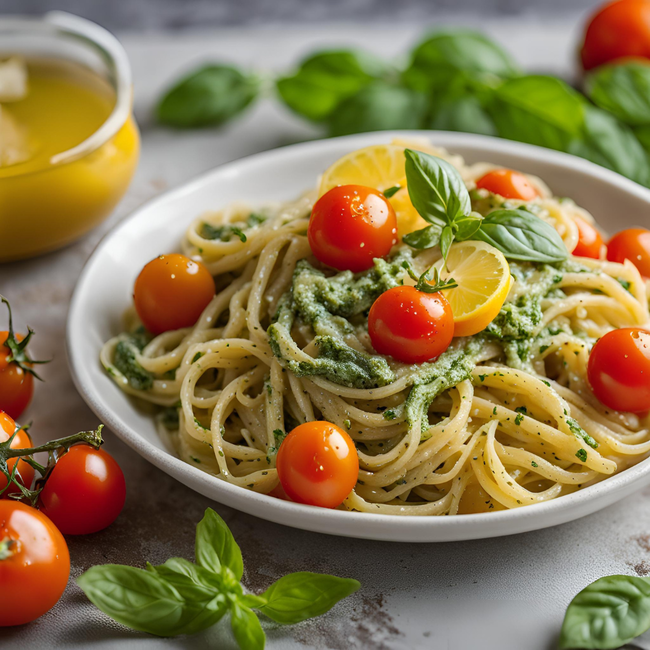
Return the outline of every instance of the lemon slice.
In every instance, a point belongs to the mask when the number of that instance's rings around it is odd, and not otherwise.
[[[398,225],[398,232],[400,236],[429,225],[420,216],[412,205],[406,188],[404,146],[395,144],[377,144],[354,151],[339,159],[324,172],[319,187],[319,196],[339,185],[357,184],[375,188],[382,191],[400,184],[401,189],[389,199],[396,214]],[[421,151],[422,146],[415,147]]]
[[[469,336],[484,330],[491,321],[497,316],[507,297],[512,282],[508,263],[502,253],[489,244],[477,240],[451,244],[447,260],[447,268],[441,274],[442,279],[452,277],[459,286],[442,292],[449,302],[454,316],[454,336]],[[439,269],[442,265],[442,259],[436,265]]]

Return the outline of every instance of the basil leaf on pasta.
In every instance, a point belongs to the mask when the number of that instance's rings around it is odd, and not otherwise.
[[[443,226],[454,222],[458,217],[468,215],[471,211],[471,203],[469,194],[459,173],[454,167],[442,159],[422,152],[406,149],[404,153],[406,158],[405,166],[407,182],[407,187],[412,204],[420,215],[430,223]]]
[[[431,248],[439,244],[442,231],[442,228],[437,224],[432,224],[420,230],[414,231],[403,236],[403,242],[412,247],[418,249],[426,249]]]
[[[299,572],[290,574],[281,578],[268,588],[262,596],[267,600],[266,604],[258,608],[261,612],[276,622],[283,624],[294,624],[320,615],[328,611],[337,603],[358,590],[360,586],[359,582],[353,579],[340,578],[328,575],[308,572]]]
[[[560,649],[582,648],[602,650],[612,650],[626,644],[650,628],[650,580],[642,577],[622,575],[614,575],[600,578],[578,593],[568,606],[561,631]]]
[[[213,510],[208,507],[203,518],[197,527],[195,545],[196,562],[200,566],[215,572],[221,571],[222,566],[229,568],[239,582],[243,574],[243,562],[241,551],[228,527],[221,517]]]
[[[537,262],[553,263],[567,259],[568,253],[560,236],[552,226],[533,214],[522,209],[514,210],[496,210],[490,213],[482,220],[480,228],[472,237],[485,242],[500,250],[509,259]]]

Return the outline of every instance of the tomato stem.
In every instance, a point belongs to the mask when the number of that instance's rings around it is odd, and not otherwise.
[[[55,451],[61,449],[67,450],[73,445],[77,443],[85,443],[99,449],[103,442],[101,434],[104,425],[102,423],[95,431],[84,431],[62,438],[53,440],[39,446],[30,448],[12,448],[8,446],[9,441],[0,444],[0,459],[7,459],[19,457],[30,456],[37,453]]]
[[[16,429],[10,438],[4,442],[0,443],[0,471],[7,479],[7,484],[0,492],[0,497],[13,485],[17,486],[20,491],[20,495],[8,495],[13,498],[22,499],[27,499],[32,505],[36,504],[43,485],[43,478],[37,481],[36,489],[31,490],[23,485],[16,478],[18,467],[17,461],[9,471],[7,460],[14,458],[19,458],[38,471],[44,478],[56,461],[54,454],[62,450],[67,452],[71,446],[78,443],[86,444],[99,449],[103,442],[101,433],[104,425],[100,424],[95,431],[82,431],[63,438],[53,440],[38,446],[29,448],[12,448],[11,444],[20,428]],[[48,465],[44,466],[33,459],[32,455],[47,451],[49,455]]]
[[[432,267],[419,276],[417,275],[412,266],[408,261],[403,261],[402,266],[413,280],[416,281],[415,289],[425,293],[436,293],[443,290],[457,287],[458,285],[452,277],[441,281],[439,269],[436,267]]]
[[[31,367],[35,364],[42,364],[49,363],[51,360],[34,360],[29,357],[26,352],[26,348],[34,333],[32,329],[28,327],[28,334],[20,341],[17,340],[13,327],[12,310],[9,302],[4,296],[0,295],[0,301],[7,306],[9,320],[7,337],[3,345],[9,349],[10,353],[7,358],[7,363],[14,363],[22,369],[23,371],[32,375],[37,379],[42,380],[40,376]]]

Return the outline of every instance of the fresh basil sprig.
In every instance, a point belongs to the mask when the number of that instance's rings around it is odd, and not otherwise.
[[[233,66],[225,65],[206,65],[177,82],[162,98],[157,108],[157,117],[160,122],[178,128],[193,128],[211,125],[216,126],[226,123],[256,99],[260,91],[261,82],[255,75],[243,72]]]
[[[432,155],[407,149],[405,153],[407,186],[412,204],[420,215],[432,225],[406,235],[402,241],[415,248],[423,249],[439,245],[445,261],[452,241],[479,240],[490,244],[502,252],[509,259],[537,262],[557,262],[566,259],[568,254],[561,237],[553,227],[531,213],[521,208],[496,210],[485,217],[471,211],[471,200],[465,184],[457,170],[447,162]]]
[[[159,567],[147,563],[146,569],[108,564],[91,568],[78,578],[77,582],[94,605],[115,620],[133,629],[159,636],[172,636],[197,633],[215,624],[229,611],[233,634],[242,650],[263,650],[266,636],[254,608],[279,624],[293,624],[326,613],[338,602],[358,590],[360,583],[355,580],[307,572],[289,574],[275,582],[262,595],[246,594],[240,582],[244,570],[241,551],[224,521],[211,509],[207,509],[204,517],[197,527],[195,547],[196,564],[182,558],[172,558]]]
[[[650,578],[624,575],[614,575],[600,578],[578,593],[568,606],[562,627],[559,646],[563,650],[576,648],[602,650],[613,650],[626,644],[650,628]]]

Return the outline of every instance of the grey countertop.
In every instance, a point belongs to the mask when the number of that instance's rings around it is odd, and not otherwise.
[[[303,648],[376,650],[423,648],[438,650],[550,650],[555,646],[565,607],[576,592],[596,578],[609,573],[650,574],[650,488],[591,517],[562,526],[518,536],[472,542],[419,545],[383,543],[332,537],[299,531],[250,517],[202,498],[152,466],[108,432],[106,448],[117,458],[127,478],[128,494],[125,510],[114,525],[99,534],[69,538],[73,577],[94,564],[112,562],[143,566],[144,561],[160,562],[172,556],[192,557],[194,529],[206,506],[214,507],[225,518],[242,548],[246,567],[245,584],[256,591],[285,573],[298,570],[320,571],[360,579],[363,589],[322,618],[290,628],[267,626],[269,649]],[[269,69],[288,65],[298,56],[316,46],[355,42],[392,56],[400,52],[420,33],[416,27],[359,29],[352,26],[315,27],[267,28],[181,34],[175,36],[122,34],[135,72],[136,113],[144,132],[141,164],[130,192],[107,223],[74,246],[35,260],[0,266],[0,291],[11,300],[20,324],[35,327],[34,350],[38,357],[53,357],[53,362],[42,369],[47,383],[38,386],[26,418],[33,420],[35,437],[40,441],[95,426],[98,422],[75,391],[66,365],[64,345],[65,317],[76,277],[101,236],[128,213],[160,192],[225,161],[318,134],[269,101],[258,106],[224,131],[172,132],[152,125],[149,117],[152,101],[178,71],[213,57]],[[48,614],[28,626],[0,630],[0,648],[71,648],[147,650],[162,648],[236,648],[225,622],[199,636],[161,639],[129,631],[98,613],[72,581],[61,600]],[[553,70],[568,74],[575,39],[567,24],[524,24],[502,21],[483,25],[529,68]],[[639,641],[637,647],[650,648],[650,643]],[[0,600],[10,597],[0,589]]]

